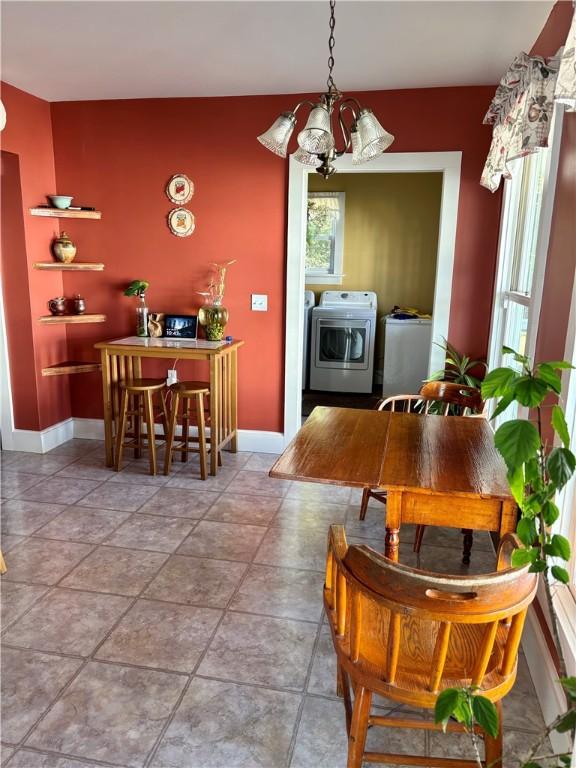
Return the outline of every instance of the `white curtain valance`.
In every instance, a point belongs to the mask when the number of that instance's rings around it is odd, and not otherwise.
[[[547,59],[522,53],[515,59],[501,81],[483,122],[494,126],[492,142],[480,182],[484,186],[494,192],[498,189],[502,177],[510,178],[509,161],[548,146],[548,137],[555,101],[564,104],[568,110],[576,111],[576,17],[575,13],[562,55]]]

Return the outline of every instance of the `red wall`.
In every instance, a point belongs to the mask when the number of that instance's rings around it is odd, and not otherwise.
[[[70,416],[69,385],[66,377],[46,378],[41,376],[41,368],[66,359],[66,336],[63,327],[46,327],[39,324],[36,318],[47,313],[46,300],[62,294],[62,279],[60,274],[48,274],[32,269],[34,261],[50,260],[50,241],[59,228],[56,220],[32,217],[27,209],[46,202],[45,195],[56,191],[50,105],[44,101],[3,83],[1,96],[8,115],[6,128],[2,133],[2,149],[17,156],[19,168],[19,187],[12,162],[6,181],[10,207],[15,208],[18,221],[13,218],[7,223],[11,230],[3,236],[2,265],[6,321],[12,370],[15,428],[41,430]],[[23,221],[23,237],[16,231]]]
[[[154,310],[193,311],[199,303],[195,292],[206,286],[210,261],[239,260],[229,270],[225,303],[230,311],[229,334],[247,341],[240,354],[239,417],[242,429],[283,430],[283,389],[287,183],[287,164],[260,146],[255,137],[302,96],[278,96],[198,99],[170,99],[53,103],[52,110],[55,160],[59,193],[75,195],[77,203],[93,205],[104,211],[101,222],[73,222],[67,229],[78,245],[78,258],[105,261],[106,272],[64,276],[65,294],[83,293],[90,311],[107,312],[108,323],[69,329],[70,358],[88,358],[92,343],[132,332],[134,301],[122,296],[122,288],[135,277],[150,280],[148,303]],[[395,135],[394,152],[463,151],[463,157],[449,338],[462,350],[474,356],[486,354],[501,194],[492,195],[477,184],[490,142],[490,129],[480,123],[495,89],[491,86],[375,92],[356,95],[375,110],[384,125]],[[196,217],[196,232],[187,239],[170,235],[165,218],[171,206],[163,191],[168,178],[176,171],[189,174],[197,188],[188,206]],[[71,378],[73,415],[98,418],[101,410],[97,376]],[[269,313],[250,312],[251,292],[269,294]]]

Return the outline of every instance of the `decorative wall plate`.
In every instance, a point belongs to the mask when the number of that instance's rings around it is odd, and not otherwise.
[[[170,211],[168,215],[168,224],[171,231],[174,235],[181,237],[186,237],[192,234],[195,228],[195,219],[193,214],[186,208],[179,207]]]
[[[166,187],[166,193],[168,198],[175,204],[183,204],[188,202],[194,194],[194,184],[185,174],[177,174],[172,176]]]

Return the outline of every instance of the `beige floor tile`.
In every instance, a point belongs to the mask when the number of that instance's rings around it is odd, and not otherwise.
[[[17,472],[12,472],[8,471],[2,471],[0,478],[0,497],[7,499],[17,496],[38,483],[42,482],[42,476]]]
[[[153,516],[141,514],[135,514],[125,522],[107,539],[106,544],[115,546],[163,552],[174,552],[181,543],[192,530],[196,524],[183,518]]]
[[[283,501],[279,511],[270,525],[276,527],[281,527],[303,529],[319,529],[326,532],[331,524],[344,524],[347,513],[347,506],[303,499],[291,499],[287,498]]]
[[[311,482],[292,482],[286,494],[287,498],[330,503],[347,505],[349,503],[351,490],[350,488]]]
[[[28,739],[27,745],[62,752],[72,755],[123,764],[137,768],[141,767],[177,701],[186,681],[183,676],[148,670],[91,662],[83,670]]]
[[[20,749],[10,763],[10,768],[94,768],[94,763],[89,763],[64,757],[58,757],[53,755],[25,749]]]
[[[113,510],[107,510],[75,506],[71,506],[47,524],[37,531],[36,535],[44,538],[66,540],[96,544],[100,543],[125,521],[129,519],[130,514]]]
[[[222,615],[219,610],[145,600],[138,600],[96,654],[96,658],[150,667],[183,672],[191,672],[207,645]]]
[[[217,608],[224,608],[232,596],[247,567],[245,563],[180,556],[171,556],[144,594],[145,597],[174,602]]]
[[[307,689],[309,693],[333,698],[337,698],[336,689],[336,657],[329,627],[326,624],[322,626],[320,638],[314,656],[311,673]]]
[[[3,631],[7,628],[41,597],[47,592],[48,587],[44,586],[32,586],[3,580],[0,592],[0,604],[1,626]]]
[[[326,533],[319,530],[312,531],[296,530],[285,528],[269,528],[255,557],[254,562],[263,564],[319,571],[324,573],[326,553]]]
[[[193,491],[163,487],[137,511],[142,514],[181,517],[195,520],[202,518],[209,508],[220,497],[217,493]]]
[[[49,454],[20,453],[9,462],[10,472],[20,472],[43,475],[52,475],[74,460],[72,456],[58,456]]]
[[[266,472],[262,472],[245,470],[240,470],[237,475],[228,486],[227,493],[251,495],[260,495],[278,497],[283,497],[286,493],[289,487],[289,481],[281,480],[270,478]]]
[[[105,459],[91,454],[84,458],[79,458],[59,471],[55,476],[58,477],[73,477],[104,481],[108,480],[115,474],[113,469],[105,466]],[[126,465],[125,461],[122,465]]]
[[[45,504],[37,502],[16,500],[9,500],[1,505],[1,524],[2,534],[28,535],[34,532],[61,513],[66,507],[60,504]]]
[[[114,547],[100,546],[62,581],[62,586],[92,591],[134,596],[138,595],[141,591],[157,572],[169,555],[166,554]]]
[[[279,458],[279,454],[257,453],[253,453],[245,464],[243,468],[247,470],[268,472]]]
[[[168,488],[180,488],[190,490],[200,491],[221,492],[225,490],[236,476],[238,472],[235,468],[220,468],[216,476],[208,475],[205,480],[200,479],[199,467],[195,466],[185,465],[168,483]]]
[[[516,728],[541,732],[545,729],[545,725],[541,710],[538,704],[536,693],[525,658],[521,655],[518,660],[518,669],[516,681],[511,691],[503,700],[503,718],[506,730]]]
[[[92,440],[88,439],[74,438],[48,452],[47,456],[61,456],[84,457],[100,449],[104,449],[104,442],[100,440]]]
[[[323,609],[322,600],[324,576],[320,573],[309,571],[260,565],[252,565],[232,601],[230,608],[234,610],[279,617],[315,621],[319,621]]]
[[[74,659],[23,650],[4,648],[2,655],[2,695],[1,699],[2,717],[2,740],[13,743],[18,743],[39,718],[78,669],[82,662],[78,659]]]
[[[179,549],[177,553],[201,557],[211,557],[215,559],[250,561],[255,553],[265,533],[263,526],[243,525],[201,520]]]
[[[100,485],[100,481],[94,480],[72,478],[56,477],[49,477],[20,494],[20,498],[24,500],[50,503],[73,504],[77,502]]]
[[[252,454],[249,452],[239,452],[235,453],[225,450],[221,452],[223,468],[229,468],[242,469],[250,458]]]
[[[79,503],[83,506],[134,512],[141,508],[158,490],[158,486],[139,486],[135,484],[112,483],[107,481],[83,498]]]
[[[229,612],[224,618],[201,663],[197,673],[203,676],[214,677],[241,682],[275,686],[299,690],[303,688],[317,631],[316,625],[292,620],[272,618]]]
[[[188,690],[151,763],[151,768],[258,768],[284,768],[287,764],[288,751],[301,697],[296,694],[196,678]]]
[[[109,481],[110,483],[119,482],[117,483],[157,486],[164,486],[168,483],[169,477],[163,474],[163,459],[161,462],[159,456],[157,456],[158,467],[156,475],[151,475],[149,467],[149,459],[142,460],[131,462],[123,469],[119,472],[112,472]]]
[[[8,760],[13,754],[15,750],[11,747],[7,746],[3,744],[0,744],[0,766],[5,766]]]
[[[124,597],[97,594],[56,588],[37,602],[30,610],[7,631],[3,638],[4,643],[32,649],[84,656],[88,656],[104,638],[113,625],[130,605],[130,600]]]
[[[356,505],[352,504],[347,507],[347,512],[345,521],[346,535],[366,538],[383,537],[385,534],[385,506],[376,502],[377,506],[369,506],[364,522],[359,520],[360,502]]]
[[[68,573],[85,557],[90,553],[93,547],[87,544],[52,540],[37,538],[30,538],[6,555],[6,562],[8,570],[4,578],[10,581],[21,581],[36,584],[52,585],[57,583]]]
[[[14,534],[10,534],[2,533],[0,539],[0,548],[4,554],[4,555],[12,549],[26,540],[27,537]],[[0,514],[2,514],[2,510],[0,508]]]
[[[233,523],[262,525],[266,526],[272,521],[282,502],[280,497],[255,496],[230,494],[224,493],[212,504],[204,519]]]

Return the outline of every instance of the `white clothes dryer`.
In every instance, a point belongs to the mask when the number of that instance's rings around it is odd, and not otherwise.
[[[304,290],[304,313],[303,336],[303,355],[302,378],[302,390],[306,390],[308,386],[310,365],[310,354],[311,318],[313,308],[315,305],[315,295],[313,291],[309,290]]]
[[[319,305],[312,310],[312,325],[310,367],[310,389],[317,390],[356,393],[371,393],[373,384],[374,354],[376,329],[377,299],[376,293],[371,291],[324,291],[321,295]]]

